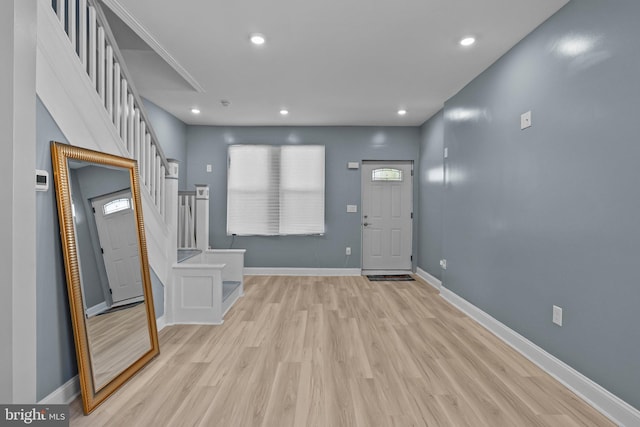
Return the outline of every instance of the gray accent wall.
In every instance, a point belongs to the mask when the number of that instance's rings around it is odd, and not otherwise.
[[[360,170],[347,170],[347,162],[367,160],[411,160],[417,163],[420,141],[420,130],[416,127],[237,127],[189,126],[187,130],[188,158],[187,182],[190,187],[196,184],[208,184],[210,188],[210,246],[217,248],[230,248],[233,239],[226,235],[226,202],[227,146],[234,144],[320,144],[326,147],[325,202],[326,233],[322,236],[272,236],[236,237],[232,247],[246,249],[245,266],[250,267],[348,268],[359,268],[361,264],[361,213],[346,213],[346,204],[357,204],[360,209],[361,190]],[[346,256],[344,250],[348,246],[352,248],[352,256]],[[414,183],[414,201],[418,193],[417,179]],[[206,173],[206,164],[212,164],[212,173]],[[418,243],[414,237],[414,250]]]
[[[186,182],[187,170],[187,144],[186,140],[187,128],[186,124],[174,116],[150,101],[143,98],[144,108],[147,114],[164,153],[167,158],[175,159],[179,161],[179,190],[187,190]]]
[[[36,193],[36,285],[37,323],[36,386],[36,399],[41,400],[77,374],[77,366],[69,308],[65,274],[60,235],[50,150],[50,141],[68,142],[38,97],[36,108],[36,168],[48,171],[51,179],[49,191]]]
[[[640,154],[638,108],[640,100],[640,50],[639,1],[573,0],[445,104],[444,117],[444,141],[449,150],[444,197],[443,256],[448,260],[448,269],[444,272],[443,285],[632,405],[640,409],[640,229],[639,164]],[[563,307],[564,321],[562,328],[552,323],[552,305]],[[531,109],[533,127],[520,131],[520,114]]]
[[[419,208],[420,214],[418,218],[418,243],[419,253],[417,266],[438,279],[442,280],[441,269],[439,262],[442,256],[443,196],[444,175],[443,160],[444,128],[443,109],[436,114],[420,128],[421,134],[418,180],[419,186]]]

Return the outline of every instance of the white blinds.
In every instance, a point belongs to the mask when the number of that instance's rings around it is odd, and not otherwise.
[[[316,145],[276,146],[260,145],[234,145],[229,147],[229,159],[227,203],[227,235],[289,235],[324,234],[325,147]]]

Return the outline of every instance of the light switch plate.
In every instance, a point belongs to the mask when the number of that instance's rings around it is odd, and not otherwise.
[[[359,169],[359,163],[357,162],[348,162],[347,166],[349,170],[350,169]]]
[[[527,111],[521,115],[521,130],[523,130],[532,126],[531,111]]]
[[[552,317],[553,323],[559,326],[562,326],[563,319],[562,321],[563,314],[563,311],[561,307],[554,305],[553,306],[553,315]]]
[[[356,205],[347,205],[347,212],[350,213],[357,213],[358,211],[358,206]]]

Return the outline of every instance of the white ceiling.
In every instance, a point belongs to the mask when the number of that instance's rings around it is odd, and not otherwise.
[[[135,32],[137,36],[120,23],[112,24],[135,82],[142,95],[188,124],[241,125],[420,125],[440,109],[446,101],[536,27],[569,1],[567,0],[272,0],[102,0],[106,5]],[[261,32],[268,38],[265,45],[257,47],[248,43],[251,32]],[[471,48],[460,47],[457,42],[465,35],[474,35],[478,42]],[[196,116],[189,111],[195,105],[203,112]],[[408,109],[404,117],[396,115],[398,108]],[[278,113],[283,107],[291,111],[287,117]],[[222,99],[230,101],[228,108],[221,105]]]

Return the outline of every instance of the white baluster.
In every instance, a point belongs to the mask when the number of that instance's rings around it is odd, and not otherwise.
[[[68,34],[73,48],[76,52],[76,21],[77,17],[76,12],[76,4],[74,0],[70,0],[68,6],[68,17],[67,21],[68,27]]]
[[[126,80],[122,76],[121,81],[121,112],[120,116],[121,124],[120,128],[121,136],[122,140],[126,147],[127,136],[128,110],[127,101],[128,85]]]
[[[134,135],[132,151],[132,156],[134,159],[139,161],[140,147],[140,111],[137,107],[134,110]]]
[[[182,195],[178,195],[178,212],[177,240],[177,244],[178,248],[182,247],[182,199]]]
[[[190,205],[188,213],[189,219],[188,226],[189,224],[189,247],[192,248],[196,247],[197,243],[195,240],[195,212],[196,208],[195,203],[195,195],[191,195],[189,198],[190,202]]]
[[[150,172],[151,168],[150,155],[151,157],[151,135],[147,133],[145,141],[145,154],[144,158],[145,168],[145,185],[150,192],[150,186],[151,176]]]
[[[89,66],[89,76],[94,88],[96,88],[96,45],[97,28],[96,16],[96,12],[94,7],[90,5],[89,9],[89,48],[88,52]]]
[[[58,0],[57,3],[57,15],[64,31],[65,30],[66,32],[66,11],[65,0]]]
[[[143,121],[141,121],[140,138],[140,150],[138,162],[139,163],[141,183],[142,186],[145,186],[145,182],[146,171],[145,173],[146,166],[145,162],[146,158],[146,137],[147,139],[146,123]]]
[[[183,211],[184,211],[183,226],[183,231],[184,247],[190,247],[189,234],[189,197],[185,196]]]
[[[126,146],[129,153],[129,156],[133,158],[134,152],[134,121],[135,117],[134,112],[134,97],[130,92],[128,95],[128,113],[127,136],[127,141]]]
[[[177,222],[178,220],[177,227],[177,245],[179,249],[181,246],[181,235],[180,226],[181,208],[180,203],[181,197],[182,196],[178,195],[177,204]]]
[[[105,76],[106,72],[105,53],[105,35],[104,30],[101,26],[98,27],[97,40],[97,45],[98,47],[97,52],[98,56],[97,63],[98,82],[97,87],[98,93],[104,106],[105,100]]]
[[[111,46],[107,44],[106,51],[106,106],[109,117],[113,122],[113,97],[114,93],[113,86],[114,81],[113,80],[114,65],[113,60],[113,50]]]
[[[182,225],[183,229],[183,247],[190,247],[188,222],[189,222],[189,197],[185,196],[184,200],[183,211],[183,221]]]
[[[154,199],[156,203],[156,206],[159,206],[160,190],[161,183],[160,174],[161,159],[160,159],[159,155],[155,155],[155,163],[156,163],[154,171],[155,173],[155,184]]]
[[[87,67],[87,42],[88,38],[87,29],[87,7],[86,0],[79,0],[78,23],[79,30],[78,39],[78,53],[82,64],[86,73]],[[75,4],[74,0],[70,2]]]
[[[152,145],[151,147],[150,166],[151,164],[150,171],[150,177],[151,179],[149,188],[150,194],[151,195],[154,202],[155,202],[155,179],[154,181],[155,173],[155,165],[156,149],[155,145]]]
[[[113,115],[112,119],[116,127],[118,134],[120,134],[121,124],[121,120],[120,118],[122,113],[120,97],[121,93],[120,83],[121,83],[120,69],[120,65],[116,62],[114,65],[114,77],[113,75],[114,83],[113,81],[114,86],[113,90],[114,94],[114,106]]]
[[[166,170],[164,165],[161,165],[160,172],[160,192],[159,203],[160,213],[163,218],[165,218],[165,211],[166,207],[165,192],[166,174]]]

